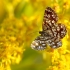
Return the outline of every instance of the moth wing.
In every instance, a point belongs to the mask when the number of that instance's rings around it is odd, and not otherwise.
[[[43,22],[42,26],[43,30],[47,30],[48,29],[54,25],[56,25],[54,24],[58,21],[58,17],[54,10],[49,7],[48,6],[45,10],[44,15]]]
[[[32,42],[31,47],[32,49],[39,50],[44,50],[45,49],[47,45],[45,41],[45,37],[44,37],[40,35],[41,36],[39,36]]]
[[[55,39],[53,36],[53,38],[47,41],[47,44],[52,48],[57,48],[62,46],[62,43],[60,39],[55,37]]]
[[[67,32],[66,28],[64,24],[59,23],[57,29],[58,35],[59,35],[61,39],[65,36]]]

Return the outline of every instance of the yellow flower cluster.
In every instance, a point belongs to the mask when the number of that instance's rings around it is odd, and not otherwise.
[[[70,45],[69,47],[70,43],[70,19],[68,18],[70,18],[67,12],[68,12],[70,8],[70,3],[69,5],[70,0],[68,3],[67,0],[64,0],[63,4],[62,5],[64,10],[63,13],[62,12],[62,7],[61,9],[58,3],[56,3],[52,4],[53,7],[58,14],[59,12],[59,22],[61,22],[65,24],[67,29],[67,33],[66,37],[62,39],[62,46],[60,48],[54,49],[49,48],[49,50],[45,50],[43,54],[43,57],[46,61],[47,64],[47,59],[48,59],[50,63],[47,69],[45,70],[70,70],[70,47],[69,49]],[[47,58],[48,56],[49,54],[49,59]],[[66,12],[66,16],[65,18],[65,14]],[[62,13],[62,16],[61,18],[61,14]],[[66,10],[66,11],[65,12],[65,10]],[[64,16],[63,17],[63,15],[64,15]],[[61,12],[61,13],[60,13],[60,12]]]
[[[0,26],[0,70],[11,70],[10,67],[11,64],[16,63],[18,64],[20,61],[24,50],[23,46],[24,44],[24,40],[23,42],[24,38],[24,26],[21,20],[19,20],[15,18],[6,18],[2,24]]]
[[[46,70],[70,70],[70,50],[67,49],[67,43],[68,45],[67,38],[65,37],[62,42],[63,42],[63,43],[62,47],[61,47],[57,49],[53,49],[49,48],[49,50],[45,50],[43,54],[43,56],[47,63],[47,57],[50,58],[48,60],[50,63],[50,64]],[[48,55],[49,55],[49,56],[48,57]]]
[[[52,65],[48,67],[50,68],[46,70],[60,70],[58,69],[63,70],[70,70],[70,59],[69,61],[70,56],[70,52],[65,52],[65,54],[61,54],[57,51],[53,51],[55,52],[51,52],[53,53],[52,58]],[[64,50],[59,49],[59,50],[64,51]],[[62,47],[62,49],[63,49],[63,48]],[[65,51],[66,51],[66,50],[65,49]]]

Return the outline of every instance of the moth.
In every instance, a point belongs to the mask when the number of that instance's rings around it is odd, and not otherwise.
[[[52,8],[48,7],[45,9],[45,11],[42,25],[42,31],[39,31],[39,35],[40,34],[31,44],[31,48],[37,50],[42,50],[46,49],[47,45],[51,47],[52,48],[58,48],[62,46],[62,42],[61,39],[65,36],[67,31],[65,25],[61,23],[58,23],[57,25],[58,18],[57,14],[55,12]]]

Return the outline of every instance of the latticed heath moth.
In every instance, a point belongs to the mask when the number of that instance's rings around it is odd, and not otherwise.
[[[56,24],[58,20],[58,17],[54,10],[49,7],[48,6],[45,10],[43,21],[42,27],[42,31],[39,31],[39,33],[40,35],[32,42],[31,47],[32,49],[39,50],[44,50],[47,46],[47,45],[51,47],[52,48],[57,48],[61,46],[62,46],[62,42],[61,39],[65,36],[67,31],[65,25],[60,23]]]

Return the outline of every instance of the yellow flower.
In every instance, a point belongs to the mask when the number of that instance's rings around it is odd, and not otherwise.
[[[2,24],[0,26],[1,27],[0,30],[0,61],[1,59],[0,64],[0,68],[3,68],[1,69],[0,70],[11,70],[10,67],[11,64],[16,63],[18,64],[20,61],[21,60],[24,49],[23,47],[24,43],[24,26],[22,21],[17,19],[13,17],[14,18],[6,18]]]
[[[64,2],[63,6],[67,11],[70,7],[70,1],[66,0],[63,0]]]
[[[46,51],[46,52],[49,52],[50,58],[51,58],[51,66],[49,65],[49,67],[47,68],[47,70],[70,70],[70,60],[69,59],[70,58],[70,51],[67,49],[67,44],[69,44],[67,43],[67,38],[66,37],[62,40],[63,44],[62,47],[56,49],[53,49],[51,50],[51,49],[49,51]],[[45,60],[47,60],[47,56],[48,54],[46,53],[44,54]],[[53,51],[52,51],[53,50]]]

